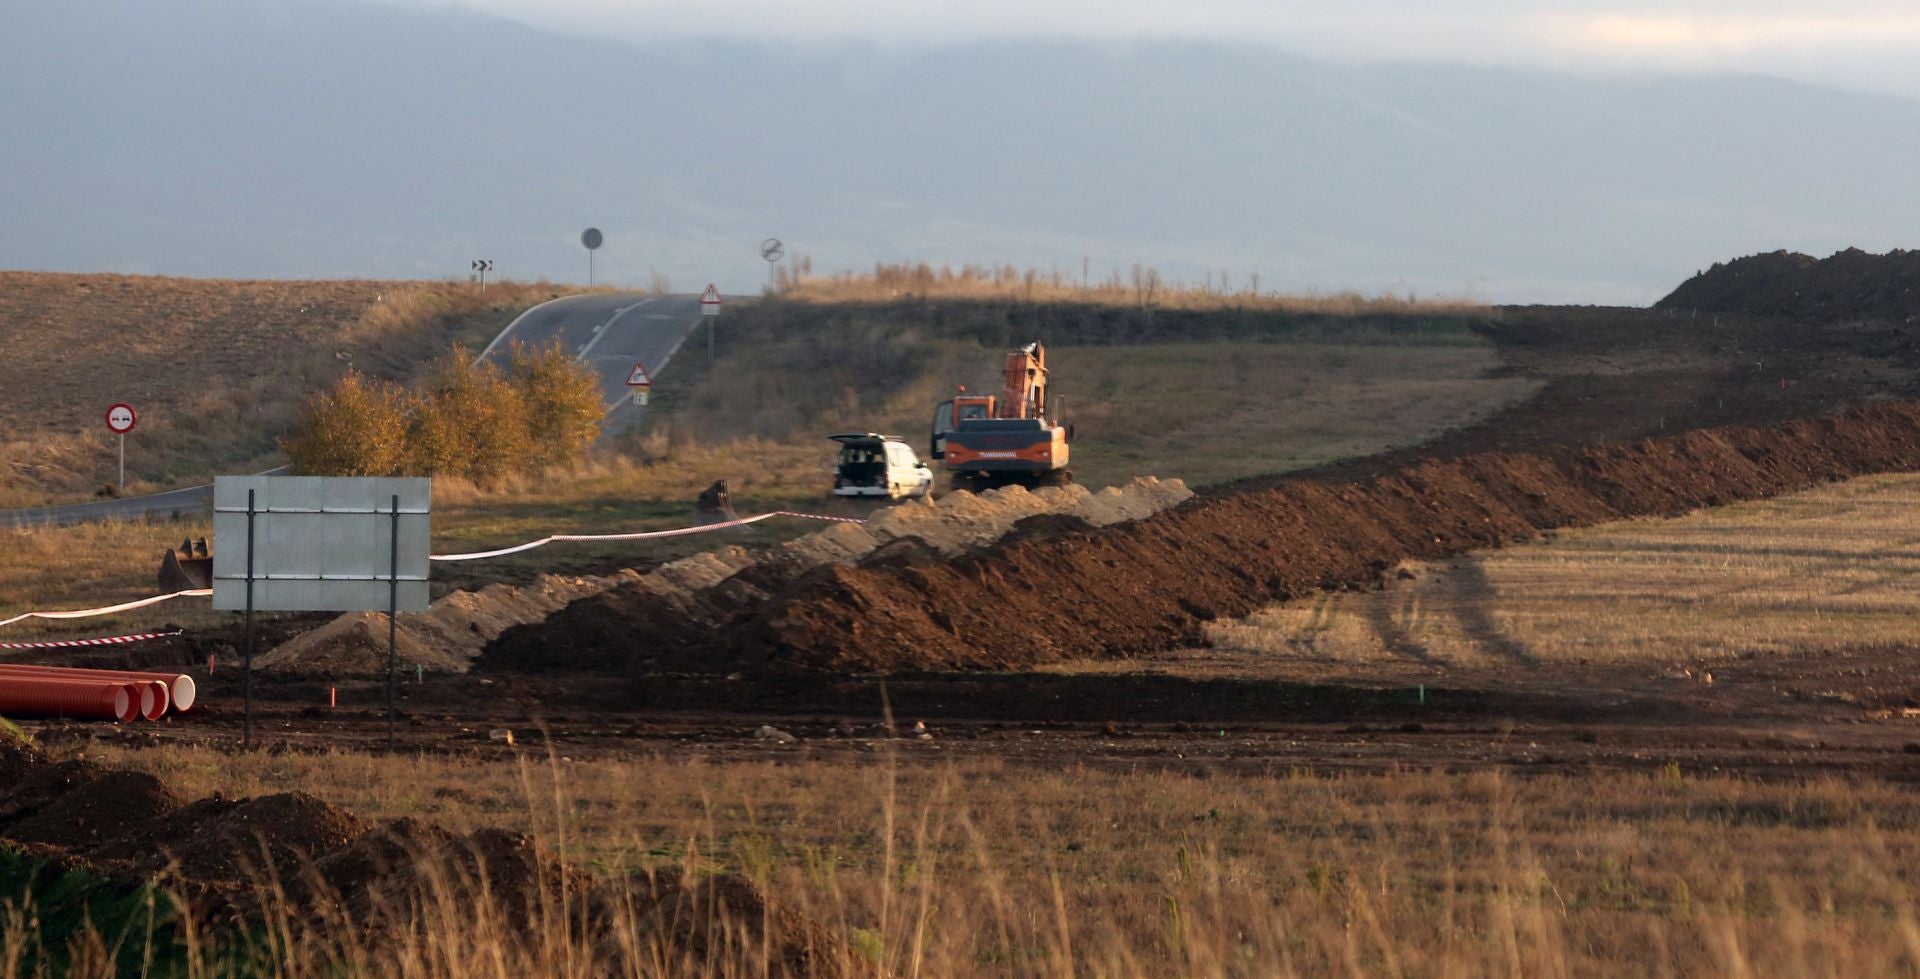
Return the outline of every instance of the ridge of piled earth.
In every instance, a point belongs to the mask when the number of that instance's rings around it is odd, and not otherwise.
[[[1880,256],[1851,247],[1824,259],[1783,250],[1739,258],[1698,273],[1656,304],[1656,309],[1743,313],[1821,321],[1858,319],[1910,322],[1920,317],[1920,252],[1894,250]]]
[[[1181,481],[1145,477],[1094,492],[1077,485],[1028,492],[1018,486],[979,494],[961,492],[882,509],[865,523],[839,523],[774,547],[754,549],[733,545],[669,562],[644,574],[630,570],[599,577],[543,576],[525,587],[499,583],[443,596],[424,612],[403,614],[397,623],[397,659],[433,672],[463,673],[494,640],[515,626],[536,623],[571,604],[612,590],[635,592],[680,605],[699,602],[697,597],[751,569],[763,591],[822,565],[857,563],[903,540],[950,558],[993,543],[1023,519],[1049,513],[1101,526],[1139,518],[1187,500],[1193,495]],[[361,612],[344,615],[284,643],[257,659],[256,667],[271,673],[341,675],[380,673],[386,669],[388,633],[385,613]],[[536,651],[517,666],[526,670],[577,668],[582,664]],[[751,530],[727,531],[738,539],[752,537]]]
[[[1203,642],[1202,624],[1321,589],[1364,587],[1405,559],[1430,559],[1532,538],[1542,531],[1772,496],[1858,475],[1920,468],[1920,402],[1900,402],[1774,426],[1707,429],[1672,437],[1535,454],[1483,454],[1410,465],[1379,478],[1343,483],[1303,479],[1260,490],[1200,499],[1142,521],[1009,539],[960,560],[904,566],[826,567],[802,579],[722,634],[706,637],[708,662],[778,669],[880,670],[1021,668],[1067,659],[1123,657]],[[561,631],[568,623],[557,615],[547,629]]]

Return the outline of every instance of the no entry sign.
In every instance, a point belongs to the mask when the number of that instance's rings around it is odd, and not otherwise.
[[[125,403],[116,403],[109,407],[105,415],[107,426],[113,433],[123,435],[133,430],[137,423],[137,413],[133,407]]]

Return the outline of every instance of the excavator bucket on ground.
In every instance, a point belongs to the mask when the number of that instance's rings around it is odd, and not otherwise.
[[[168,549],[163,555],[158,574],[158,586],[161,593],[166,594],[180,591],[211,588],[212,575],[212,555],[206,537],[195,540],[184,540],[177,549]]]

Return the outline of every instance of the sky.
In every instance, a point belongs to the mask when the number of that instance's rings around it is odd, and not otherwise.
[[[758,243],[774,235],[823,273],[898,261],[1120,272],[1141,264],[1183,282],[1260,277],[1264,289],[1470,296],[1502,302],[1651,303],[1699,268],[1754,252],[1910,248],[1920,220],[1920,3],[1694,0],[1567,0],[1548,6],[1509,0],[1184,0],[971,0],[167,0],[0,0],[0,134],[0,194],[0,267],[206,276],[431,278],[466,275],[474,258],[496,259],[499,276],[584,281],[583,227],[606,233],[594,267],[601,281],[753,291],[767,278]]]
[[[1317,0],[388,0],[400,4],[474,9],[552,30],[646,41],[672,36],[921,45],[970,40],[1026,38],[1126,41],[1181,38],[1267,43],[1291,52],[1332,59],[1412,61],[1599,71],[1737,71],[1920,98],[1920,0]]]

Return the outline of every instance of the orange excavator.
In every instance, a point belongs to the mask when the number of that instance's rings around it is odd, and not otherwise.
[[[979,490],[1015,484],[1032,487],[1069,484],[1073,477],[1068,467],[1071,427],[1057,423],[1057,400],[1050,400],[1049,374],[1043,345],[1034,342],[1008,354],[1000,396],[969,394],[963,386],[955,398],[939,403],[933,419],[930,456],[944,463],[954,489]]]

